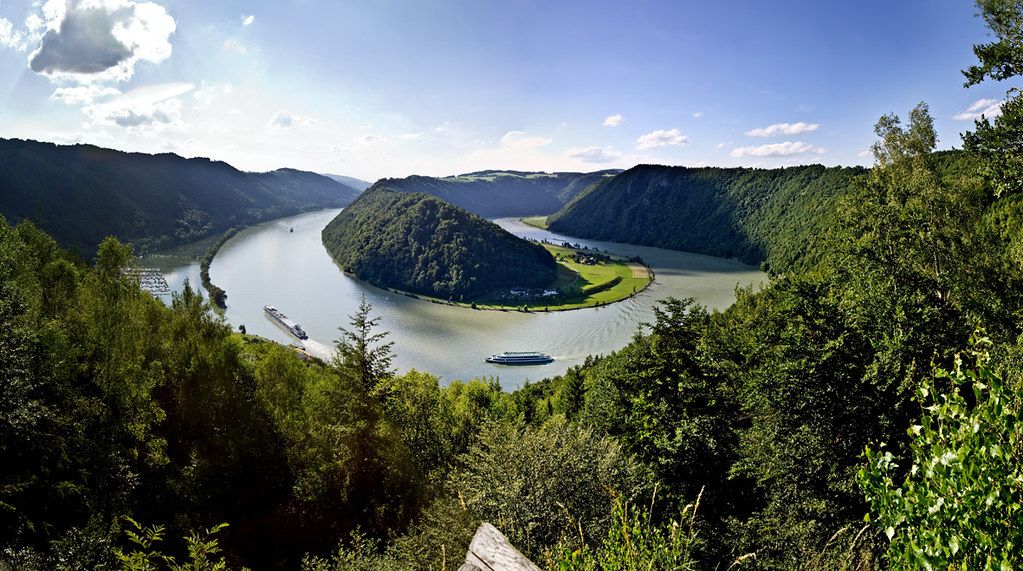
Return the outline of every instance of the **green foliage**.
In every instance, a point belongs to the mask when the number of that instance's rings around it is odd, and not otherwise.
[[[200,260],[200,276],[203,288],[207,291],[211,302],[217,307],[222,309],[226,309],[226,292],[221,288],[212,283],[209,274],[209,269],[214,257],[222,246],[226,242],[240,231],[240,228],[234,227],[223,233],[214,244],[209,247]]]
[[[376,285],[461,301],[481,297],[499,288],[522,287],[543,287],[555,281],[557,263],[542,246],[529,243],[510,234],[494,224],[434,197],[419,193],[411,194],[392,191],[384,182],[375,185],[336,217],[323,231],[323,242],[337,263],[344,269]]]
[[[636,505],[625,502],[618,498],[615,502],[613,512],[613,523],[602,543],[594,547],[586,545],[578,549],[564,547],[562,553],[551,561],[549,567],[561,571],[626,571],[647,570],[684,571],[698,568],[694,555],[697,538],[696,522],[699,500],[682,508],[678,521],[673,519],[659,526],[653,518],[653,502],[646,511]]]
[[[0,140],[0,188],[4,189],[0,213],[13,222],[31,220],[62,244],[84,256],[92,253],[103,238],[112,235],[144,252],[196,240],[238,226],[321,208],[345,206],[358,195],[358,190],[316,174],[286,169],[265,173],[244,173],[224,163],[202,158],[186,159],[171,154],[151,155],[127,153],[85,145],[64,146],[14,139]]]
[[[525,554],[536,556],[553,549],[560,541],[570,544],[605,536],[612,523],[611,508],[616,490],[631,495],[643,494],[645,480],[642,471],[614,440],[556,418],[538,428],[520,427],[506,423],[488,425],[477,444],[461,459],[462,468],[452,476],[452,487],[470,512],[495,525]]]
[[[972,66],[963,72],[966,79],[965,87],[969,87],[980,83],[989,78],[1000,81],[1020,75],[1023,70],[1023,52],[1020,41],[1023,36],[1023,8],[1017,0],[976,0],[977,7],[989,30],[997,40],[991,43],[975,45],[973,50],[980,64]]]
[[[125,531],[130,547],[127,551],[115,548],[115,554],[123,571],[157,571],[161,569],[172,571],[223,571],[228,568],[224,559],[217,534],[225,528],[228,524],[219,524],[200,532],[194,532],[185,538],[188,559],[181,563],[174,557],[159,551],[166,531],[162,526],[144,527],[133,519],[126,517],[125,520],[129,526]]]
[[[983,116],[975,121],[975,131],[963,134],[964,148],[976,154],[981,160],[982,170],[990,182],[997,197],[1008,196],[1019,192],[1023,178],[1023,103],[1018,88],[1013,88],[1009,92],[998,116],[993,118]],[[964,71],[967,87],[979,84],[988,78],[1000,81],[1018,77],[1023,73],[1023,6],[1017,0],[977,0],[978,11],[996,40],[990,43],[975,45],[973,49],[979,63]]]
[[[783,272],[805,269],[821,258],[825,250],[819,239],[832,224],[836,201],[850,189],[852,180],[862,169],[827,168],[817,165],[770,170],[733,168],[695,168],[642,165],[595,184],[547,219],[550,230],[575,236],[675,249],[728,258],[737,258],[747,263],[765,262],[773,272]]]
[[[301,571],[411,571],[415,568],[405,562],[380,552],[380,546],[363,534],[357,531],[352,533],[347,544],[339,547],[335,553],[328,557],[307,556],[302,562]]]
[[[986,569],[1011,569],[1023,564],[1023,530],[1019,525],[1023,502],[1023,402],[1019,393],[991,369],[983,339],[977,348],[975,368],[966,368],[958,358],[952,373],[938,369],[934,379],[920,385],[921,419],[908,430],[911,441],[908,470],[900,466],[900,459],[882,445],[879,450],[866,449],[866,465],[859,473],[860,482],[871,509],[875,527],[891,541],[887,554],[893,569],[943,568]]]
[[[769,171],[640,167],[599,183],[563,212],[627,239],[760,260],[781,274],[760,290],[739,289],[734,306],[712,313],[686,300],[666,300],[627,347],[508,394],[492,379],[444,385],[428,373],[391,370],[391,347],[365,302],[340,335],[332,362],[298,359],[292,349],[233,331],[189,285],[167,307],[138,289],[131,277],[132,249],[105,239],[90,267],[30,223],[0,224],[0,513],[0,565],[18,568],[216,568],[225,562],[310,570],[456,568],[477,525],[489,520],[535,560],[560,569],[717,568],[754,564],[759,568],[1008,568],[1020,565],[1021,401],[1017,378],[1023,369],[1023,202],[1015,191],[1014,101],[1001,122],[966,139],[976,153],[932,152],[937,138],[926,106],[880,118],[871,172],[813,166]],[[373,253],[373,270],[452,295],[474,270],[494,277],[480,253],[515,252],[501,266],[517,279],[547,262],[522,263],[522,245],[473,216],[424,195],[387,191],[385,183],[349,210],[366,224],[349,236],[324,233],[325,243]],[[979,4],[998,41],[977,51],[982,61],[974,78],[1014,76],[1018,58],[1019,2],[992,0]],[[969,346],[976,322],[988,327],[990,355],[969,371],[954,356]],[[188,202],[177,219],[182,235],[205,232],[223,220]],[[536,181],[559,176],[487,171],[444,182],[478,189],[502,177]],[[670,507],[698,497],[701,511],[639,508],[654,486]],[[164,536],[190,538],[164,553]],[[143,527],[134,521],[167,522],[167,528]],[[130,522],[126,540],[116,529],[120,521]]]

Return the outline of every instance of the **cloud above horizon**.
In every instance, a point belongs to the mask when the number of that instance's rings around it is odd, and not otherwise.
[[[963,121],[980,119],[981,117],[994,118],[1000,116],[1002,112],[1001,108],[1005,100],[989,99],[979,99],[972,104],[965,110],[954,115],[954,119]]]
[[[502,147],[521,148],[534,148],[549,145],[553,139],[536,136],[530,137],[521,131],[510,131],[501,137],[500,142]]]
[[[636,141],[638,150],[646,150],[663,147],[684,145],[689,142],[688,137],[684,135],[677,129],[674,128],[669,130],[657,130],[640,136]]]
[[[768,144],[757,146],[740,147],[732,150],[729,155],[736,158],[745,157],[787,157],[799,155],[816,154],[823,154],[827,149],[802,142],[796,142],[786,141],[781,143]]]
[[[288,129],[295,125],[300,125],[306,127],[315,127],[320,125],[320,121],[312,117],[298,115],[291,112],[287,109],[282,109],[273,114],[266,126],[276,129]]]
[[[72,80],[82,83],[98,81],[126,81],[134,75],[136,65],[143,61],[158,63],[170,57],[172,49],[169,37],[176,31],[176,23],[163,6],[152,2],[137,3],[124,0],[48,0],[42,7],[42,16],[32,20],[40,29],[39,44],[29,57],[28,63],[31,70],[56,80]]]
[[[616,127],[622,124],[625,118],[620,114],[616,114],[607,117],[603,122],[602,126],[607,127]]]
[[[602,164],[614,162],[622,158],[622,153],[616,151],[611,147],[590,146],[583,148],[572,148],[566,151],[565,155],[570,158],[578,160],[584,163],[598,164]]]
[[[193,90],[195,86],[190,83],[169,83],[136,89],[122,94],[115,94],[108,89],[96,94],[89,94],[93,98],[113,96],[100,103],[89,104],[82,108],[84,113],[94,122],[100,125],[115,125],[135,131],[149,131],[180,130],[183,126],[181,114],[182,103],[179,97]],[[80,92],[70,92],[69,98],[77,97]]]
[[[819,124],[815,123],[798,122],[796,123],[778,123],[770,125],[766,127],[756,128],[745,132],[745,135],[752,137],[769,137],[779,135],[797,135],[815,131],[819,128]]]
[[[292,126],[295,120],[294,116],[286,109],[282,109],[274,114],[268,122],[268,126],[276,128],[288,128]]]

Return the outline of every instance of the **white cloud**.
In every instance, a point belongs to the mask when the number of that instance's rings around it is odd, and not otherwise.
[[[698,119],[703,117],[704,113],[702,112],[696,112],[692,114],[693,119],[694,118],[696,118]]]
[[[953,116],[955,120],[975,120],[983,117],[992,118],[1000,116],[1002,112],[1001,108],[1004,103],[1004,100],[988,99],[979,99],[972,104],[965,110]]]
[[[809,154],[823,154],[826,149],[802,142],[794,142],[786,141],[781,143],[767,144],[759,146],[741,147],[732,150],[730,154],[733,157],[784,157]]]
[[[637,149],[642,150],[652,149],[662,147],[684,145],[689,142],[688,137],[682,134],[676,129],[658,130],[640,136],[637,140]]]
[[[321,124],[317,119],[310,117],[293,114],[288,109],[282,109],[274,114],[268,122],[268,127],[280,129],[286,129],[295,125],[299,125],[309,127],[315,127]],[[232,109],[231,114],[241,114],[235,113]]]
[[[117,96],[107,101],[86,106],[82,110],[98,125],[115,125],[137,132],[158,132],[166,130],[181,130],[184,126],[181,116],[182,101],[178,98],[195,88],[191,83],[169,83],[140,88]]]
[[[115,88],[98,85],[83,85],[85,86],[59,87],[51,94],[50,99],[62,102],[69,105],[88,105],[93,103],[96,99],[119,95],[122,93]]]
[[[454,127],[451,122],[445,121],[439,126],[434,129],[435,132],[440,133],[448,133],[452,131]]]
[[[614,150],[611,146],[606,147],[590,146],[591,147],[569,149],[565,154],[567,157],[578,160],[585,163],[601,164],[614,162],[622,158],[622,154]]]
[[[423,133],[419,132],[415,133],[408,133],[400,135],[400,138],[404,140],[417,140],[422,137]]]
[[[126,0],[91,0],[81,1],[49,0],[41,6],[43,16],[29,21],[30,30],[34,27],[42,34],[37,49],[29,56],[29,67],[34,71],[58,80],[71,79],[79,82],[102,81],[125,81],[133,76],[136,64],[141,61],[159,63],[170,57],[172,49],[170,39],[176,28],[176,22],[161,5],[150,2],[137,3]]]
[[[603,126],[608,127],[616,127],[622,124],[624,120],[623,116],[620,114],[616,114],[607,117],[603,122]]]
[[[367,134],[357,137],[353,140],[357,143],[361,145],[369,145],[384,142],[388,139],[382,136],[370,133]]]
[[[211,83],[204,80],[199,88],[193,93],[193,97],[196,103],[201,106],[207,106],[221,98],[232,95],[235,91],[235,87],[232,83],[218,84]]]
[[[284,108],[273,115],[268,123],[268,126],[278,128],[289,128],[295,123],[295,116],[291,114],[292,113]]]
[[[247,47],[239,42],[230,38],[225,40],[223,44],[223,48],[227,51],[238,54],[246,54],[248,51]]]
[[[746,135],[752,137],[769,137],[777,135],[797,135],[815,131],[819,128],[819,124],[813,123],[798,122],[796,123],[778,123],[770,125],[766,127],[756,128],[746,132]]]
[[[24,51],[27,49],[26,40],[26,34],[20,30],[15,30],[13,24],[5,18],[0,18],[0,47],[5,47],[14,49],[20,51]]]
[[[548,145],[553,141],[549,138],[539,137],[528,137],[523,131],[510,131],[502,136],[500,140],[501,146],[505,147],[524,148],[533,148]]]
[[[719,143],[714,147],[717,149],[722,149],[729,145],[733,144],[733,140],[728,142],[723,142]]]
[[[242,15],[241,18],[242,26],[248,26],[254,23],[255,17],[254,15]]]

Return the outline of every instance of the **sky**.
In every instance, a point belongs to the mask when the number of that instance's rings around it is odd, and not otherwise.
[[[0,137],[89,144],[131,151],[211,157],[253,172],[286,167],[373,179],[419,174],[441,176],[487,169],[590,171],[646,164],[776,167],[800,164],[869,165],[874,122],[885,113],[905,114],[921,100],[929,103],[943,149],[961,146],[960,136],[980,114],[996,115],[1009,85],[989,82],[965,90],[961,70],[975,62],[972,45],[990,40],[972,2],[959,0],[805,1],[722,0],[718,1],[418,0],[286,0],[260,1],[0,0]]]

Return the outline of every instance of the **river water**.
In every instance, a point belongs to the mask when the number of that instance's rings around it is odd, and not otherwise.
[[[528,381],[557,375],[582,362],[587,355],[607,354],[627,344],[641,323],[653,320],[652,304],[667,297],[691,297],[708,307],[721,308],[733,303],[735,286],[764,283],[768,277],[756,268],[730,260],[654,248],[572,238],[531,227],[514,218],[494,221],[513,234],[534,239],[565,240],[629,256],[640,255],[655,272],[655,283],[635,297],[605,307],[550,313],[480,311],[428,302],[381,290],[343,274],[327,253],[320,240],[320,231],[340,210],[313,212],[265,223],[244,230],[221,247],[210,268],[211,280],[228,292],[226,319],[235,327],[244,324],[248,332],[286,343],[301,343],[263,315],[262,306],[273,305],[301,324],[311,339],[303,343],[308,351],[323,357],[329,356],[340,325],[347,325],[364,294],[394,344],[395,366],[400,372],[413,368],[436,374],[444,384],[455,379],[494,377],[507,389],[513,389]],[[556,359],[552,365],[513,367],[484,363],[484,356],[504,351],[544,351]],[[180,290],[185,278],[198,285],[198,264],[161,264],[172,290]]]

